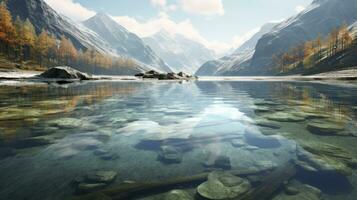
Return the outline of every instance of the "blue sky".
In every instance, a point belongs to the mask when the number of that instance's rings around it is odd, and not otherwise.
[[[77,21],[84,20],[98,12],[104,12],[110,15],[123,26],[142,37],[150,36],[161,29],[164,29],[173,34],[178,33],[200,42],[212,49],[219,51],[224,51],[229,48],[236,47],[258,30],[259,27],[268,22],[285,19],[296,14],[310,4],[313,0],[207,0],[60,0],[45,0],[57,11]]]

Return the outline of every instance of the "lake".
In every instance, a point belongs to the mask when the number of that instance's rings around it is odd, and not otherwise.
[[[82,194],[90,194],[94,191],[103,191],[97,199],[140,199],[228,199],[241,199],[238,197],[262,187],[261,198],[278,200],[287,199],[308,199],[357,200],[357,84],[330,84],[314,82],[264,81],[235,81],[207,80],[192,82],[126,81],[109,81],[87,82],[64,85],[8,82],[0,86],[0,199],[12,200],[65,199],[75,197],[85,199]],[[156,186],[131,191],[127,188],[134,188],[142,183],[156,183]],[[270,193],[266,189],[269,185],[278,188]],[[110,188],[119,188],[115,193]]]

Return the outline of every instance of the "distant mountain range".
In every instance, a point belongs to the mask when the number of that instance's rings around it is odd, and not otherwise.
[[[215,53],[211,50],[208,49],[203,45],[178,34],[172,35],[165,31],[166,30],[162,30],[157,33],[149,37],[143,38],[143,39],[175,72],[183,71],[186,73],[194,74],[201,65],[208,60],[215,59]]]
[[[64,35],[71,40],[77,49],[84,49],[94,48],[100,53],[129,58],[135,61],[136,65],[130,70],[131,74],[152,69],[163,72],[182,71],[189,73],[196,72],[196,75],[203,76],[224,75],[228,76],[241,75],[275,75],[276,71],[273,70],[276,64],[273,60],[273,55],[278,55],[286,52],[292,47],[314,39],[319,35],[325,37],[335,28],[345,24],[349,25],[352,32],[357,32],[357,0],[314,0],[310,6],[300,13],[278,24],[269,23],[263,26],[260,31],[232,53],[215,61],[214,52],[208,49],[203,45],[180,35],[171,35],[163,31],[142,39],[119,24],[106,14],[100,13],[82,23],[77,23],[59,14],[55,11],[42,0],[8,0],[8,7],[12,14],[14,19],[18,16],[24,19],[28,18],[34,26],[38,34],[43,28],[59,38]]]
[[[208,61],[197,70],[196,75],[201,76],[214,76],[229,75],[233,75],[243,68],[249,66],[251,58],[252,58],[255,51],[255,47],[258,41],[262,36],[270,31],[277,23],[269,23],[261,27],[261,29],[248,40],[245,42],[229,56],[226,56],[217,60]]]

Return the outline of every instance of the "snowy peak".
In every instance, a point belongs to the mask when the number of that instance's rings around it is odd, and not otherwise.
[[[141,63],[148,65],[159,71],[168,72],[172,71],[146,44],[135,34],[130,32],[111,18],[111,17],[104,13],[99,13],[82,23],[90,29],[96,33],[104,40],[114,49],[115,49],[117,54],[135,59]]]
[[[255,51],[255,48],[260,38],[273,29],[278,23],[268,23],[263,25],[257,33],[253,35],[250,39],[245,42],[230,55],[219,59],[214,61],[210,61],[204,64],[196,73],[196,75],[202,76],[225,75],[234,75],[241,68],[247,66]]]
[[[192,74],[205,62],[214,58],[214,52],[208,49],[203,45],[199,43],[185,37],[179,34],[172,34],[164,30],[160,30],[160,31],[153,35],[149,37],[144,38],[145,43],[147,44],[176,72],[181,71]]]

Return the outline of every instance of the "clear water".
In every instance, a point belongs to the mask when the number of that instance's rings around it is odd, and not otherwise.
[[[297,153],[303,144],[311,142],[328,144],[341,148],[352,157],[357,158],[357,85],[351,84],[346,86],[316,83],[288,82],[219,81],[201,81],[195,82],[94,82],[62,86],[56,86],[44,84],[0,86],[0,199],[65,199],[76,195],[76,184],[72,181],[79,177],[96,170],[110,170],[118,173],[117,177],[107,188],[114,187],[133,182],[162,181],[191,176],[220,168],[227,170],[254,170],[259,172],[267,168],[278,168],[289,162],[300,159]],[[320,169],[315,172],[307,171],[297,165],[298,171],[293,180],[316,187],[321,190],[323,199],[357,199],[357,176],[353,165],[346,167],[353,172],[347,175],[334,168],[325,171]],[[310,122],[327,125],[338,125],[339,130],[328,134],[317,133],[306,128]],[[177,159],[171,160],[160,157],[162,147],[174,147]],[[152,197],[149,191],[145,196],[140,195],[129,198],[160,199],[160,195]],[[190,186],[177,186],[193,194],[197,183]],[[268,118],[275,128],[256,123]],[[319,156],[340,163],[338,156],[324,155]],[[286,114],[290,117],[274,118],[277,114]],[[215,163],[223,157],[230,162]],[[158,189],[165,193],[167,188]],[[273,199],[278,192],[267,199]],[[99,152],[106,152],[104,156]]]

